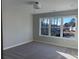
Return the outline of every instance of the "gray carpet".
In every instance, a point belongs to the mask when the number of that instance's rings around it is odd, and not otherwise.
[[[76,49],[72,49],[61,47],[56,46],[48,44],[37,42],[30,42],[30,43],[19,46],[9,49],[8,49],[4,51],[3,52],[3,59],[77,59],[78,51]]]

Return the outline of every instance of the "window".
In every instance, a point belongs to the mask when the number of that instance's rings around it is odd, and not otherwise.
[[[76,24],[77,22],[77,17],[75,16],[62,16],[60,17],[54,17],[44,18],[40,18],[40,29],[39,27],[40,32],[39,30],[40,35],[49,36],[59,37],[70,38],[75,38],[75,36],[77,29],[76,30],[77,26]]]
[[[63,20],[63,37],[75,37],[76,27],[76,18],[72,17],[64,17]]]
[[[51,36],[55,36],[60,37],[60,32],[61,22],[61,18],[55,17],[54,16],[51,20]]]
[[[49,35],[49,31],[48,33],[49,29],[48,26],[49,28],[49,20],[47,18],[43,18],[42,20],[41,18],[41,35]]]

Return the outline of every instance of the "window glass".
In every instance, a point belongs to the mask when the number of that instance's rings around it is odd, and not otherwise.
[[[49,25],[49,19],[45,18],[41,19],[41,35],[48,35],[49,33],[48,34],[49,31],[49,27],[48,29]]]
[[[57,17],[55,17],[51,19],[51,36],[56,36],[60,37],[60,30],[61,22],[61,18]]]
[[[76,18],[72,17],[64,17],[63,20],[63,37],[69,38],[70,37],[75,37],[76,25]]]
[[[60,27],[61,25],[61,18],[55,17],[56,18],[52,18],[51,22],[51,26],[54,27]]]

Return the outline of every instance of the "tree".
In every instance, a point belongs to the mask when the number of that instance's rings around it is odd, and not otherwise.
[[[72,18],[70,22],[69,22],[71,29],[72,31],[75,26],[75,18]]]
[[[65,23],[64,26],[65,27],[70,27],[70,24],[69,23]]]
[[[69,23],[65,23],[64,26],[64,30],[69,30],[70,28],[70,26],[72,31],[74,26],[75,28],[75,18],[72,18],[70,22]]]
[[[69,23],[71,27],[75,27],[75,19],[73,17],[72,19]]]

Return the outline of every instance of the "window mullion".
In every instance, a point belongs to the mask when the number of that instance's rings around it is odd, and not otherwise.
[[[78,35],[78,16],[75,16],[76,20],[77,20],[75,25],[76,27],[75,35],[75,39],[77,39]]]
[[[41,23],[42,19],[40,17],[39,22],[39,35],[41,35]]]
[[[61,21],[60,32],[60,37],[63,37],[63,17],[61,17]]]
[[[51,18],[49,18],[49,36],[51,36]]]

